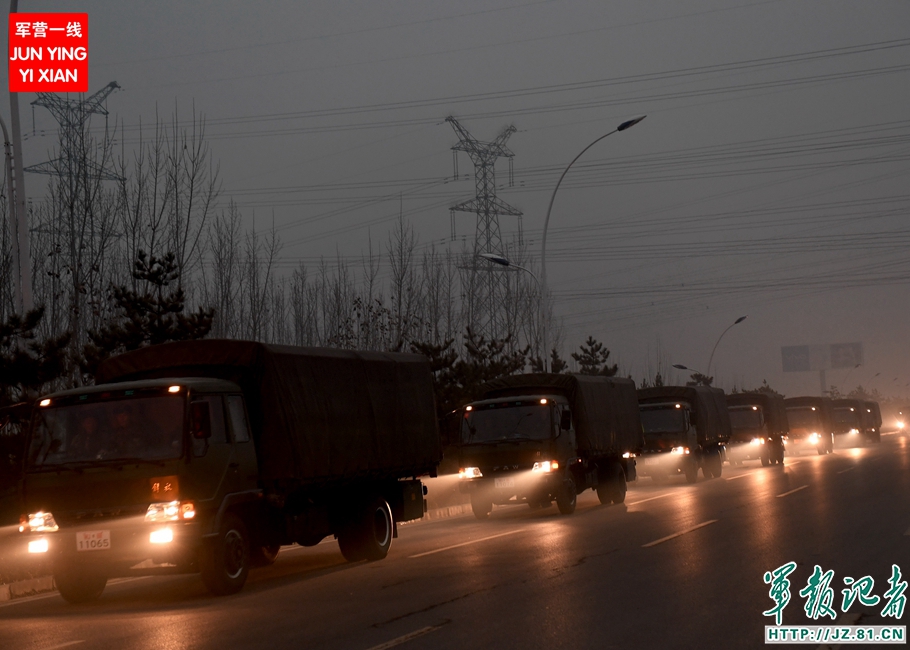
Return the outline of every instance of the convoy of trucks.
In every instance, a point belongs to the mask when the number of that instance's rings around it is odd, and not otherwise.
[[[785,442],[789,432],[789,427],[783,397],[777,394],[765,393],[734,393],[726,397],[731,424],[731,436],[726,448],[728,460],[734,463],[750,459],[759,459],[763,466],[784,463]]]
[[[555,499],[561,514],[570,514],[575,511],[577,494],[589,488],[596,490],[600,503],[623,503],[627,482],[636,478],[634,454],[641,449],[643,442],[634,384],[631,380],[596,376],[538,373],[503,377],[487,384],[481,389],[477,399],[461,408],[461,442],[459,454],[461,489],[470,494],[472,509],[478,519],[490,517],[494,504],[526,503],[532,508],[549,507]]]
[[[273,563],[282,544],[312,546],[333,535],[347,561],[382,560],[388,553],[400,523],[423,518],[426,508],[424,476],[435,476],[442,454],[429,361],[420,355],[277,346],[244,341],[206,340],[153,346],[114,357],[101,364],[94,385],[54,393],[0,412],[0,515],[20,511],[17,548],[51,567],[59,594],[74,604],[98,598],[112,576],[199,573],[212,594],[227,595],[241,590],[252,567]],[[535,510],[557,504],[560,514],[574,513],[579,492],[591,488],[603,505],[624,503],[628,483],[642,474],[660,482],[677,473],[693,484],[700,468],[705,478],[720,477],[724,460],[760,459],[763,465],[783,464],[785,447],[792,453],[811,446],[821,455],[833,451],[835,433],[879,442],[882,422],[878,403],[810,397],[784,399],[769,393],[733,394],[705,386],[653,387],[636,391],[632,380],[588,375],[536,373],[501,377],[482,386],[474,400],[457,410],[459,483],[478,519],[489,519],[495,505],[525,503]]]
[[[67,601],[80,602],[98,598],[110,577],[135,574],[199,572],[210,591],[220,596],[241,590],[251,566],[273,562],[280,545],[295,543],[310,546],[333,534],[348,561],[384,559],[401,522],[422,518],[425,510],[424,488],[418,477],[435,474],[441,455],[429,364],[424,356],[266,345],[252,342],[204,340],[145,348],[110,359],[99,368],[96,385],[52,394],[40,399],[33,424],[21,488],[23,547],[50,560],[58,590]]]
[[[645,445],[637,461],[639,475],[649,476],[656,482],[664,481],[669,475],[683,474],[689,483],[695,483],[700,468],[705,478],[721,477],[725,454],[725,446],[731,436],[731,427],[725,395],[721,389],[704,386],[664,386],[641,389],[637,392],[645,440]]]

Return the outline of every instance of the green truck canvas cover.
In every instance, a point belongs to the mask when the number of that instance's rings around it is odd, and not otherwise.
[[[264,485],[299,485],[342,479],[375,478],[398,478],[433,473],[442,455],[435,412],[432,377],[428,361],[421,355],[284,346],[232,340],[205,340],[169,343],[140,349],[105,360],[96,374],[97,383],[174,377],[214,377],[237,383],[245,395],[260,464],[260,478]]]
[[[731,434],[731,428],[725,393],[722,389],[703,386],[665,386],[648,388],[638,390],[639,403],[671,402],[675,400],[684,401],[690,404],[694,410],[699,443],[724,443],[730,440]]]
[[[643,435],[634,382],[630,379],[573,374],[532,373],[502,377],[484,384],[480,389],[481,399],[493,399],[501,397],[538,394],[549,395],[561,395],[567,398],[572,408],[578,453],[597,454],[619,454],[639,451],[644,444]]]
[[[728,407],[735,406],[741,406],[756,405],[761,407],[766,421],[769,426],[769,433],[773,435],[785,435],[789,433],[789,428],[783,396],[766,393],[736,393],[725,396]]]

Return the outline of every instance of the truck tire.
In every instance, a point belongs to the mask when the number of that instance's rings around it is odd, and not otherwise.
[[[239,592],[246,582],[251,564],[250,541],[246,525],[238,516],[230,513],[224,517],[216,538],[201,548],[200,567],[202,580],[212,594],[218,596],[225,596]]]
[[[834,434],[832,433],[833,434],[829,434],[828,447],[828,453],[833,453],[834,449]]]
[[[691,459],[686,462],[684,469],[685,476],[687,482],[691,484],[697,482],[698,472],[698,465],[694,459]]]
[[[280,545],[267,545],[263,546],[254,546],[251,550],[251,567],[259,567],[270,566],[276,562],[280,549]]]
[[[558,508],[560,513],[564,515],[568,515],[574,513],[577,503],[577,492],[574,479],[569,475],[565,480],[562,486],[558,491],[556,498]]]
[[[780,465],[784,465],[784,446],[782,440],[778,440],[774,448],[774,455],[772,458],[772,462],[775,462]]]
[[[390,548],[394,534],[394,525],[390,507],[386,501],[379,496],[369,502],[367,506],[357,513],[345,528],[338,535],[339,546],[344,558],[350,562],[356,562],[361,560],[376,561],[384,559],[387,555]]]
[[[54,582],[62,598],[73,605],[92,601],[98,599],[106,586],[107,578],[104,574],[89,572],[71,568],[67,568],[54,573]]]
[[[599,483],[596,489],[597,495],[601,504],[606,505],[623,503],[625,499],[627,488],[627,484],[624,471],[619,464],[613,464],[602,478],[603,482]]]
[[[711,471],[713,478],[721,478],[723,469],[723,458],[720,450],[717,450],[710,456],[709,463],[711,467]]]
[[[760,457],[761,463],[763,467],[766,467],[772,464],[772,460],[770,456],[770,453],[766,454],[767,453],[762,453]]]
[[[492,499],[475,492],[471,496],[471,504],[473,513],[478,520],[485,520],[489,518],[493,508]]]

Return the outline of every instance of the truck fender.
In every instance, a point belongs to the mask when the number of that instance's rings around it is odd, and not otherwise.
[[[244,510],[248,509],[248,504],[257,504],[261,502],[263,497],[263,490],[257,489],[227,494],[223,499],[216,515],[203,528],[202,538],[210,538],[217,535],[223,520],[228,512],[235,509],[240,510]]]

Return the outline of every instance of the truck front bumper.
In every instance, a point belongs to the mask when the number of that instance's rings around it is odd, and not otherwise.
[[[525,472],[503,473],[496,476],[471,479],[460,479],[460,492],[474,494],[481,493],[491,499],[494,504],[501,505],[512,503],[538,501],[547,497],[554,497],[565,482],[564,472],[533,472],[529,470]]]

